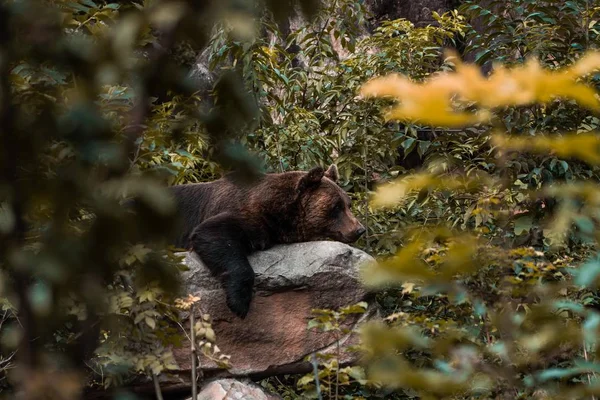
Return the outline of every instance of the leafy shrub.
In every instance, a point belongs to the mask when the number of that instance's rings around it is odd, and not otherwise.
[[[458,230],[432,226],[419,226],[412,230],[402,249],[366,272],[365,279],[369,285],[389,285],[393,282],[404,282],[405,292],[412,293],[418,287],[418,297],[437,297],[449,302],[450,317],[438,312],[437,317],[414,321],[416,316],[401,312],[390,315],[391,326],[375,323],[364,328],[364,345],[370,360],[368,376],[383,385],[417,394],[460,398],[474,396],[497,396],[512,392],[514,396],[539,396],[540,391],[559,398],[597,394],[595,353],[599,313],[584,306],[594,299],[589,296],[599,271],[594,260],[578,267],[575,260],[528,248],[509,249],[505,240],[493,246],[495,217],[501,212],[510,212],[510,204],[497,196],[486,214],[480,207],[465,215],[465,220],[474,214],[487,229],[476,229],[473,234],[466,233],[468,221]],[[595,92],[576,80],[600,68],[600,54],[588,53],[567,69],[555,72],[543,70],[532,59],[525,65],[508,70],[498,67],[488,79],[481,76],[476,68],[457,63],[455,73],[438,75],[422,84],[415,84],[400,76],[378,78],[363,86],[363,94],[373,96],[392,96],[400,102],[388,112],[389,118],[417,120],[432,124],[457,126],[493,122],[494,110],[509,106],[551,102],[558,98],[573,99],[593,110],[600,109]],[[460,175],[455,171],[439,170],[406,177],[381,187],[372,203],[376,206],[391,206],[402,201],[414,190],[446,191],[488,194],[490,186],[509,190],[514,183],[499,174],[494,179],[476,174]],[[574,182],[542,187],[541,192],[572,204],[573,196],[583,196],[585,208],[562,206],[545,232],[548,242],[534,243],[542,249],[551,249],[564,244],[573,224],[579,228],[575,235],[591,244],[594,230],[591,218],[598,212],[593,199],[597,184]],[[598,164],[598,141],[594,135],[584,132],[580,134],[515,139],[500,132],[491,137],[500,155],[510,149],[525,149],[535,152],[550,152],[566,158],[577,158],[589,164]],[[464,111],[459,103],[479,106],[477,111]],[[519,224],[509,218],[516,232],[521,231]],[[569,380],[569,385],[556,385],[559,380]],[[591,247],[588,252],[579,252],[579,256],[590,257]],[[532,198],[539,191],[528,192]]]

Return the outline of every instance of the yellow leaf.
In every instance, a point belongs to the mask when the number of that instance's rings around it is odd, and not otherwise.
[[[402,294],[411,294],[415,286],[415,283],[407,282],[405,283],[402,284],[403,291],[402,289]]]
[[[587,53],[578,60],[572,67],[567,70],[568,74],[574,77],[579,77],[584,76],[599,69],[600,69],[600,52],[592,51]]]
[[[475,177],[471,177],[466,179],[460,180],[447,176],[442,176],[429,173],[417,173],[401,178],[389,183],[379,186],[371,203],[374,208],[382,208],[395,206],[405,198],[410,192],[427,188],[447,190],[455,190],[462,187],[466,189],[470,189],[480,184],[482,180]]]
[[[473,272],[476,268],[474,261],[477,239],[470,236],[466,236],[454,241],[449,245],[447,254],[443,259],[440,272],[443,278],[450,279],[456,274]]]
[[[418,279],[429,280],[433,278],[434,274],[428,267],[419,257],[423,243],[419,241],[413,241],[405,246],[393,257],[375,264],[363,269],[362,277],[366,285],[376,287],[391,284],[408,279]]]
[[[414,190],[437,184],[438,180],[431,174],[414,174],[407,177],[399,179],[390,183],[380,186],[377,191],[372,203],[372,207],[388,207],[396,205],[410,192]]]
[[[297,386],[301,388],[306,386],[314,381],[314,377],[313,374],[308,374],[304,376],[297,381]]]
[[[416,86],[407,78],[397,74],[393,74],[385,77],[376,78],[366,83],[361,87],[360,92],[361,95],[367,97],[384,97],[389,96],[399,98],[416,96],[415,90]]]
[[[600,109],[600,103],[595,91],[576,79],[598,69],[600,65],[600,54],[595,52],[586,55],[570,67],[557,71],[543,69],[536,59],[530,59],[523,65],[509,69],[498,65],[489,78],[484,77],[477,66],[464,64],[456,57],[455,63],[456,67],[455,72],[445,72],[438,74],[422,83],[413,82],[407,77],[395,74],[370,80],[361,87],[360,94],[364,97],[392,97],[399,102],[386,113],[386,119],[419,122],[427,125],[456,127],[489,122],[492,115],[487,109],[509,106],[531,104],[535,102],[546,103],[558,98],[573,99],[585,107],[596,110]],[[484,109],[472,112],[460,111],[459,104],[476,104]]]
[[[399,312],[397,313],[393,313],[383,319],[388,322],[393,322],[401,318],[405,318],[407,314],[403,312]]]
[[[204,336],[206,339],[214,343],[216,341],[216,337],[213,329],[211,328],[207,328],[207,329]]]
[[[543,153],[550,152],[562,158],[567,158],[574,157],[591,164],[600,164],[600,134],[590,132],[579,134],[573,133],[562,136],[552,136],[554,137],[541,136],[522,138],[517,138],[499,134],[494,135],[492,139],[494,144],[499,147],[509,150],[529,151]]]

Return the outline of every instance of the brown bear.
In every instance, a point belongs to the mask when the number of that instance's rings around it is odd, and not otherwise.
[[[274,245],[328,239],[349,243],[356,241],[366,230],[350,211],[350,197],[337,185],[338,173],[336,165],[332,165],[325,171],[319,166],[307,172],[297,171],[262,175],[253,185],[241,185],[228,175],[213,182],[172,186],[181,223],[176,246],[195,251],[214,276],[220,276],[225,289],[228,307],[239,317],[244,318],[248,313],[253,293],[254,273],[246,256],[253,251],[266,249]]]

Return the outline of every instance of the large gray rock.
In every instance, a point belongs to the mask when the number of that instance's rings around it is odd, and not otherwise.
[[[248,316],[243,320],[236,317],[226,306],[225,295],[219,280],[213,278],[194,253],[186,254],[185,262],[189,268],[184,277],[188,293],[198,295],[201,299],[195,313],[199,317],[206,312],[212,316],[217,345],[223,353],[231,356],[230,363],[232,368],[228,371],[219,370],[214,363],[206,359],[200,361],[205,376],[265,376],[283,373],[297,373],[309,371],[311,366],[303,359],[316,351],[333,351],[336,347],[336,341],[332,334],[321,333],[307,327],[313,309],[336,309],[365,300],[367,294],[359,282],[359,268],[374,259],[362,251],[342,243],[322,241],[281,246],[253,254],[248,258],[256,274],[256,293]],[[184,377],[192,369],[188,346],[173,351]],[[367,313],[349,318],[346,324],[350,329],[370,316],[374,310],[369,309]],[[341,338],[342,349],[356,342],[356,337],[349,335]],[[342,362],[352,361],[357,355],[343,351]]]
[[[307,328],[312,309],[336,309],[369,299],[359,280],[359,269],[363,264],[375,261],[372,257],[360,250],[341,243],[323,241],[280,246],[252,254],[249,258],[256,274],[256,293],[248,316],[243,321],[232,314],[226,305],[224,292],[219,281],[212,276],[194,253],[185,253],[185,262],[189,268],[183,277],[187,292],[201,297],[194,314],[198,321],[205,312],[211,315],[217,343],[223,354],[230,355],[231,370],[223,370],[208,359],[201,358],[198,374],[200,384],[204,383],[202,399],[276,399],[272,395],[260,392],[257,387],[227,378],[259,378],[279,374],[311,372],[311,365],[303,359],[315,352],[328,353],[337,352],[338,343],[334,335]],[[158,377],[162,392],[170,398],[188,399],[191,388],[191,361],[190,346],[187,341],[182,347],[173,349],[179,369],[166,371]],[[357,354],[348,351],[348,346],[357,344],[358,340],[353,334],[340,336],[341,363],[345,364],[357,361]],[[136,394],[152,396],[154,392],[153,382],[141,377],[126,388]],[[366,313],[349,316],[344,325],[351,330],[374,314],[376,309],[371,304]],[[95,399],[112,398],[111,392],[86,393],[86,398]],[[185,329],[189,331],[189,314],[184,316]]]

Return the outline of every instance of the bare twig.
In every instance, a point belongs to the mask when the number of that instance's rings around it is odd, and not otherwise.
[[[368,174],[368,167],[367,160],[368,146],[367,135],[365,132],[364,143],[364,147],[363,164],[365,176],[365,198],[364,202],[365,212],[365,220],[364,218],[366,232],[365,233],[366,246],[365,251],[369,252],[369,210],[368,187],[368,181],[369,183]]]
[[[4,323],[7,319],[8,309],[6,310],[5,311],[3,315],[0,319],[0,332],[1,330],[1,329]]]
[[[7,358],[4,358],[0,357],[0,381],[2,381],[6,379],[8,374],[8,371],[13,368],[15,366],[12,360],[14,357],[17,351],[13,351]],[[0,392],[2,392],[2,389],[0,389]]]
[[[163,400],[163,398],[157,375],[155,375],[152,371],[152,375],[156,397],[157,400]]]
[[[317,391],[318,400],[322,400],[322,396],[318,372],[318,365],[315,353],[313,353],[311,357],[311,363],[313,367],[313,372],[315,377],[316,393]]]
[[[193,303],[190,308],[190,323],[191,345],[191,353],[192,369],[191,373],[192,389],[192,400],[197,400],[197,354],[196,345],[195,326],[194,307]]]
[[[176,320],[171,318],[170,320],[174,322],[178,325],[185,335],[190,342],[192,340],[190,336],[187,331],[180,322]]]
[[[589,48],[589,27],[590,21],[589,4],[589,0],[586,0],[585,5],[585,14],[583,18],[582,17],[583,26],[585,34],[585,50],[587,51]]]
[[[4,364],[7,364],[11,362],[11,361],[14,357],[16,353],[16,351],[14,351],[6,358],[0,359],[0,364],[4,369]]]
[[[587,362],[588,360],[588,355],[586,347],[585,340],[583,344],[583,350],[584,358]],[[588,384],[591,385],[591,375],[595,375],[595,373],[593,372],[587,374]],[[595,395],[592,394],[591,398],[592,400],[596,400],[596,399]]]
[[[336,368],[336,380],[335,395],[335,399],[338,400],[339,396],[339,380],[340,362],[341,356],[340,341],[341,339],[339,330],[336,330],[336,355],[337,359]],[[339,325],[339,321],[337,321],[338,326]]]
[[[143,136],[142,136],[138,139],[135,140],[139,143],[137,143],[133,156],[133,157],[131,161],[129,170],[131,171],[137,162],[140,157],[140,153],[143,142]]]
[[[100,376],[100,382],[103,387],[104,385],[104,374],[102,366],[102,364],[98,363],[98,369],[94,368],[92,364],[84,360],[85,367],[86,365],[91,371]]]
[[[277,129],[276,138],[276,147],[277,155],[279,159],[280,172],[282,172],[283,173],[285,169],[284,168],[283,161],[281,153],[280,144],[280,136],[281,128]]]

